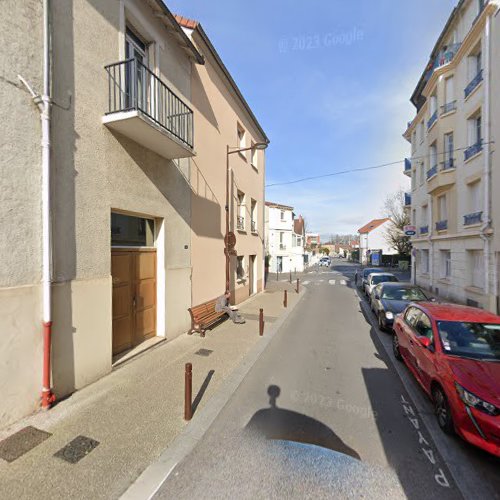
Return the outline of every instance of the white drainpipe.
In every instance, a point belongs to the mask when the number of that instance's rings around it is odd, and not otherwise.
[[[51,348],[52,326],[52,289],[51,285],[52,271],[51,204],[51,145],[50,141],[51,129],[51,48],[50,21],[50,0],[43,0],[44,19],[43,30],[43,88],[41,108],[42,147],[42,271],[43,307],[43,363],[42,386],[42,409],[49,409],[55,398],[51,389]]]
[[[490,31],[491,21],[490,16],[487,16],[484,32],[484,92],[485,98],[483,115],[484,141],[484,168],[483,172],[484,186],[484,210],[483,208],[484,222],[481,231],[481,237],[484,242],[484,272],[485,282],[484,287],[488,302],[488,309],[491,309],[491,287],[490,270],[491,238],[485,233],[489,228],[491,223],[490,206],[490,114]]]

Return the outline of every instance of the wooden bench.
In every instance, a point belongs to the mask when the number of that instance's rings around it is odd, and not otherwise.
[[[191,328],[188,334],[191,335],[196,332],[200,333],[201,337],[205,337],[205,331],[209,328],[223,319],[227,316],[226,312],[215,312],[215,305],[218,299],[214,299],[188,309],[191,317]]]

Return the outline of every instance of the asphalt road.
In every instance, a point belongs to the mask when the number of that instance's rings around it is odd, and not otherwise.
[[[342,261],[335,261],[333,267],[304,275],[301,282],[309,291],[266,349],[193,452],[174,469],[156,494],[156,498],[229,497],[323,497],[327,496],[385,498],[493,498],[497,494],[498,462],[451,437],[441,436],[432,425],[432,408],[409,378],[404,366],[398,366],[388,353],[389,337],[375,328],[364,303],[351,282],[355,268]],[[298,455],[287,449],[274,450],[279,458],[270,462],[261,440],[267,438],[312,444],[349,458],[314,478],[313,459],[304,451]],[[350,488],[343,489],[342,474],[351,481]],[[320,484],[325,476],[336,479],[328,485]],[[329,458],[321,458],[321,464],[329,464]]]

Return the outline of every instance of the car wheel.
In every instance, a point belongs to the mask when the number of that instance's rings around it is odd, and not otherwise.
[[[393,334],[392,343],[393,353],[395,358],[399,361],[403,361],[401,354],[399,345],[399,341],[396,333]]]
[[[384,313],[382,312],[381,311],[378,315],[378,325],[380,330],[382,331],[386,331],[386,328],[384,320]]]
[[[441,388],[437,387],[432,391],[435,412],[438,424],[443,431],[448,434],[452,434],[454,431],[454,426],[450,407],[448,402],[446,396]]]

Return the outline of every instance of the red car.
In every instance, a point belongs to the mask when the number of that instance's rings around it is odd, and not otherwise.
[[[468,442],[500,457],[500,317],[480,309],[450,304],[424,302],[409,305],[401,315],[397,316],[394,324],[393,351],[396,358],[404,361],[422,387],[433,401],[438,422],[442,430],[448,433],[455,431]]]

